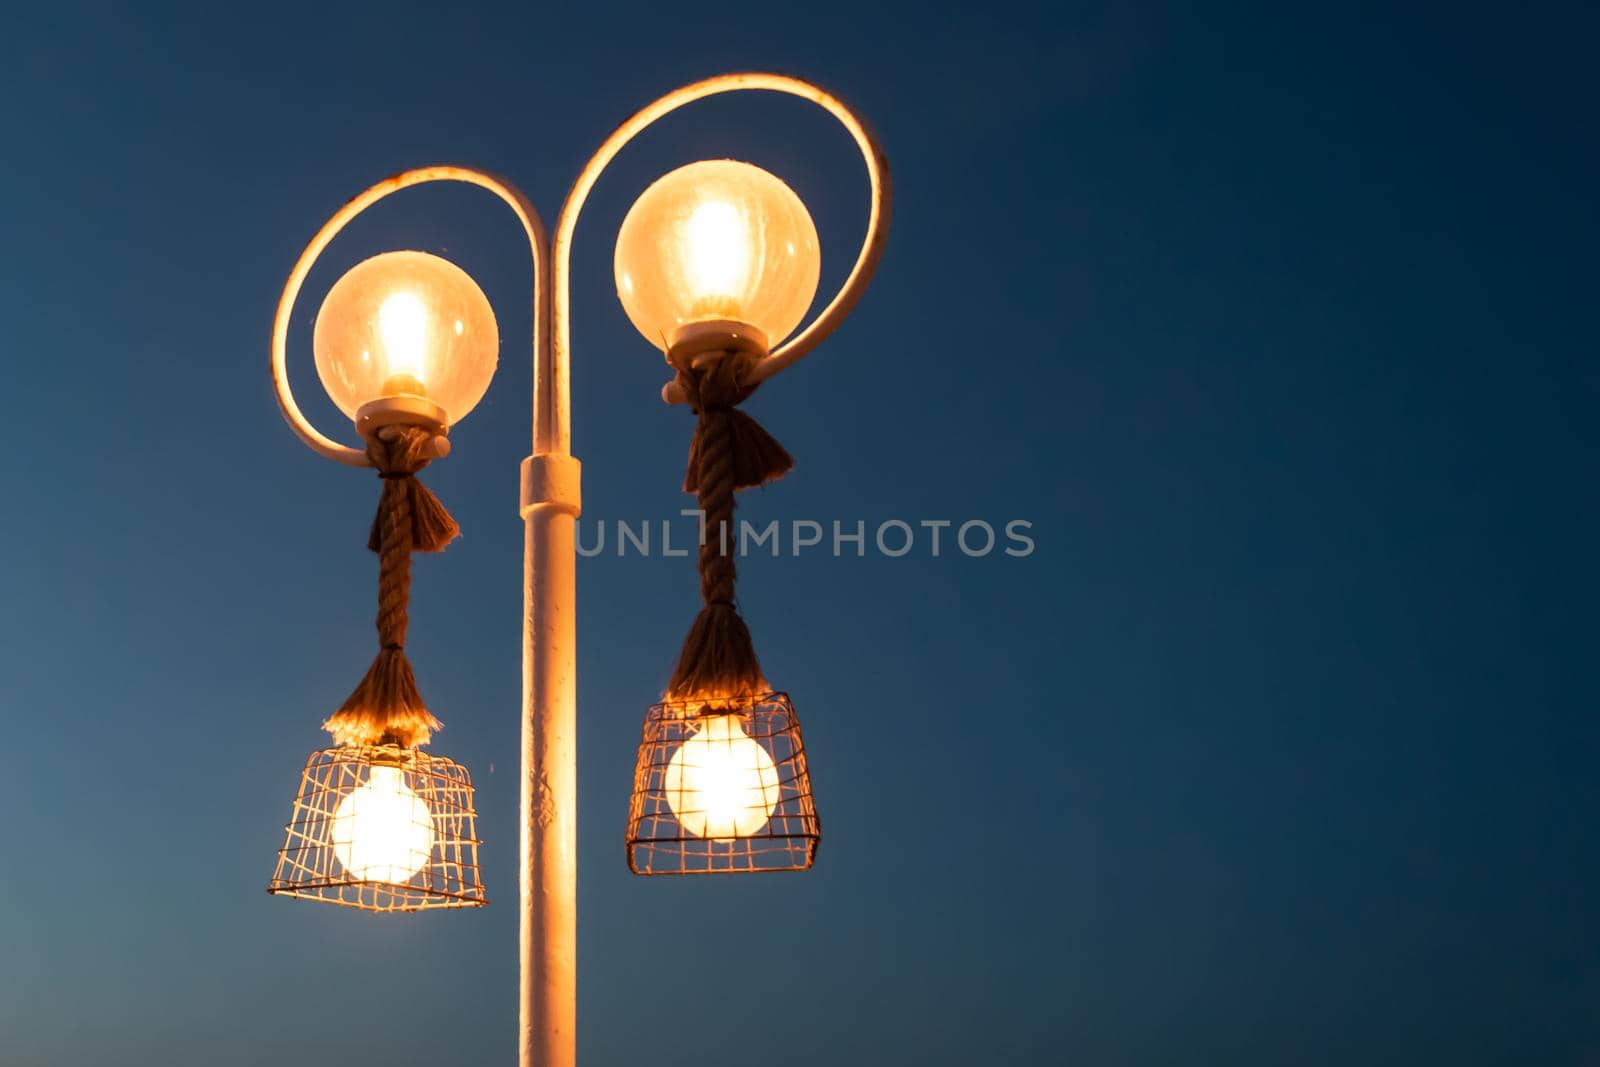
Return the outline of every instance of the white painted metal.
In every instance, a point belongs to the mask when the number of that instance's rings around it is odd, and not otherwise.
[[[524,500],[525,541],[521,820],[519,1061],[522,1067],[576,1067],[576,671],[574,522],[578,511],[578,462],[569,456],[532,456],[524,465],[524,487],[547,491],[545,500]]]

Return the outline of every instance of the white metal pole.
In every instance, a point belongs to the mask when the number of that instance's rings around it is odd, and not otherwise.
[[[576,765],[575,586],[574,522],[578,511],[578,462],[568,455],[548,454],[532,457],[523,464],[523,516],[525,524],[523,698],[521,745],[520,942],[520,1067],[576,1067]]]
[[[570,455],[568,357],[564,346],[556,352],[549,326],[553,306],[564,310],[565,300],[551,295],[563,287],[545,267],[550,253],[540,230],[535,281],[532,454],[522,465],[520,501],[525,524],[521,772],[519,1065],[523,1067],[576,1067],[576,671],[574,523],[581,507],[579,463]]]

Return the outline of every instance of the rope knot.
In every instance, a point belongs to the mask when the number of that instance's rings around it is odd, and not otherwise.
[[[688,399],[690,407],[697,415],[707,410],[726,409],[737,406],[754,393],[759,386],[758,382],[747,386],[742,384],[758,360],[754,354],[740,350],[702,352],[689,359],[675,361],[676,379]]]
[[[421,427],[392,426],[382,428],[368,440],[366,451],[384,484],[377,512],[369,534],[368,549],[382,553],[384,523],[388,515],[404,516],[410,527],[409,551],[439,552],[460,534],[459,527],[434,494],[414,476],[433,459],[433,433]]]
[[[782,476],[794,467],[791,455],[755,419],[737,408],[757,390],[759,383],[742,385],[758,358],[745,351],[716,351],[700,354],[685,364],[677,365],[677,379],[698,419],[690,448],[683,490],[697,494],[705,484],[714,485],[724,477],[724,466],[732,477],[731,491],[761,486]]]
[[[367,440],[366,454],[383,478],[412,476],[425,467],[433,457],[432,442],[436,434],[422,427],[397,425],[383,427]]]

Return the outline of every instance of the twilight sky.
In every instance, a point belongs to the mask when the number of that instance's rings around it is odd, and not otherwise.
[[[514,1061],[520,560],[516,467],[528,449],[528,263],[512,218],[483,192],[440,186],[391,198],[340,239],[313,275],[297,318],[292,369],[302,402],[327,429],[346,429],[316,384],[308,345],[316,303],[345,268],[378,251],[411,247],[447,256],[479,280],[501,323],[501,372],[427,479],[466,529],[461,542],[416,564],[410,656],[444,730],[432,745],[475,775],[490,908],[385,918],[265,895],[302,760],[371,658],[375,560],[363,549],[378,482],[306,452],[277,416],[266,373],[271,314],[284,277],[310,234],[351,194],[409,165],[460,161],[509,175],[552,222],[571,179],[607,131],[656,94],[723,69],[768,68],[809,76],[858,105],[884,138],[897,184],[896,220],[879,278],[838,335],[749,406],[798,459],[792,475],[740,503],[750,520],[823,523],[823,545],[745,562],[740,594],[770,677],[796,698],[826,835],[814,872],[737,880],[634,879],[621,849],[634,745],[697,603],[691,561],[605,552],[580,564],[580,1055],[585,1064],[1591,1064],[1600,1057],[1595,644],[1597,179],[1593,10],[1215,8],[1185,5],[477,4],[49,5],[11,9],[0,24],[0,312],[9,450],[0,533],[0,805],[0,1063],[13,1067],[505,1064]],[[615,302],[610,256],[621,215],[650,180],[685,161],[731,155],[774,170],[807,201],[822,237],[825,288],[844,277],[865,217],[864,178],[846,136],[807,104],[757,95],[696,105],[630,148],[589,202],[575,258],[574,446],[585,468],[583,530],[676,519],[690,416],[655,399],[664,369]],[[904,557],[878,553],[870,532],[890,520],[1031,522],[1032,555],[934,553],[925,527]],[[869,531],[865,555],[832,554],[833,522]]]

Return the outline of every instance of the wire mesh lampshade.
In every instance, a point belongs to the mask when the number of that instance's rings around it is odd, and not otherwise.
[[[473,788],[467,770],[455,761],[398,745],[347,744],[314,752],[308,759],[268,892],[382,912],[481,906],[488,903],[479,874]]]
[[[629,867],[639,875],[691,874],[802,870],[812,865],[821,836],[798,722],[787,694],[771,692],[750,699],[665,701],[649,708],[638,753],[627,833]]]

